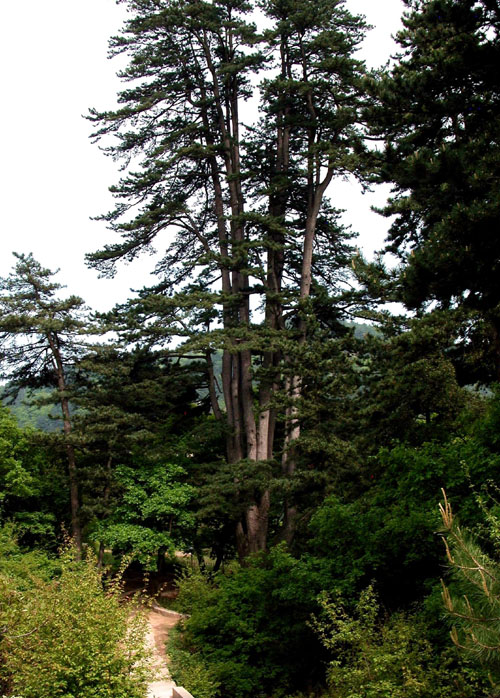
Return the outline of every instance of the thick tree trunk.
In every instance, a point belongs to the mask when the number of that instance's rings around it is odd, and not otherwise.
[[[323,180],[319,181],[318,173],[314,174],[315,168],[311,167],[309,205],[304,238],[299,302],[302,304],[310,297],[312,281],[312,271],[313,249],[316,232],[317,221],[324,195],[333,177],[333,168],[329,167]],[[299,438],[301,429],[298,413],[298,406],[302,393],[302,380],[300,375],[293,375],[289,381],[286,392],[291,404],[287,407],[285,441],[282,460],[282,472],[290,480],[292,479],[297,467],[294,444]],[[284,521],[280,536],[284,540],[290,545],[294,537],[297,514],[297,507],[287,498],[284,503]],[[299,323],[299,344],[305,344],[307,337],[307,320],[301,316]]]
[[[257,396],[252,383],[252,352],[244,344],[250,324],[250,293],[245,224],[245,207],[240,168],[239,109],[240,90],[237,75],[217,73],[207,32],[203,29],[198,36],[205,66],[200,72],[200,89],[203,97],[211,97],[216,120],[204,109],[203,116],[207,146],[220,146],[220,159],[214,155],[210,161],[221,258],[222,290],[224,294],[223,327],[231,332],[224,351],[222,383],[228,425],[227,454],[229,463],[237,463],[244,459],[256,468],[273,457],[276,419],[272,399],[279,382],[278,370],[279,352],[271,348],[263,353],[262,378]],[[330,166],[324,180],[320,179],[321,161],[315,153],[316,139],[316,114],[311,91],[307,96],[307,105],[311,118],[308,140],[308,201],[300,286],[299,313],[310,294],[313,247],[318,215],[325,191],[333,176],[333,171]],[[274,165],[275,186],[269,200],[269,216],[285,225],[288,191],[289,185],[287,179],[290,157],[289,95],[283,87],[281,111],[277,114]],[[266,548],[270,502],[269,488],[256,488],[255,496],[237,525],[236,537],[239,556],[242,560],[249,554]],[[284,327],[281,294],[284,263],[283,234],[271,226],[268,234],[273,243],[269,247],[267,257],[266,327],[271,333]],[[290,406],[286,414],[283,474],[291,478],[296,468],[293,445],[300,435],[297,405],[301,395],[301,379],[299,375],[292,375],[289,388]],[[293,78],[287,37],[283,36],[280,44],[281,74],[284,81]],[[296,511],[287,501],[285,505],[285,530],[287,540],[292,538]],[[231,57],[234,51],[232,31],[228,31],[221,47]],[[306,341],[306,321],[302,317],[300,321],[301,343]],[[212,392],[211,396],[214,414],[222,418]],[[304,53],[304,82],[308,80]]]
[[[210,350],[206,350],[206,359],[208,375],[208,387],[212,410],[215,417],[218,421],[222,421],[222,414],[219,406],[217,393],[216,388],[216,382],[213,365],[212,358],[212,354]]]
[[[231,254],[233,260],[230,283],[223,275],[223,291],[235,300],[228,307],[236,309],[236,316],[230,311],[224,314],[224,327],[235,332],[228,349],[223,352],[223,390],[230,433],[227,438],[227,455],[230,463],[236,463],[245,458],[250,462],[259,462],[258,432],[254,404],[252,380],[252,358],[250,350],[239,346],[250,323],[249,284],[244,251],[245,233],[243,220],[244,202],[240,178],[239,107],[239,88],[236,80],[230,76],[226,77],[225,94],[223,99],[208,43],[204,37],[203,45],[207,67],[211,77],[220,140],[223,146],[223,158],[229,197],[230,219],[230,235],[224,238],[225,249],[221,249],[221,256]],[[269,505],[269,493],[264,491],[246,511],[242,521],[237,524],[236,539],[239,557],[243,560],[250,553],[265,549],[267,538],[267,525]],[[214,184],[216,209],[219,231],[225,223],[225,215],[218,171],[215,160],[212,167],[212,180]],[[263,426],[262,433],[265,440],[267,458],[268,430]],[[232,50],[232,37],[229,33],[227,49]],[[237,336],[242,329],[243,336]]]
[[[298,416],[298,401],[301,395],[301,381],[299,376],[295,375],[287,379],[286,392],[290,400],[290,404],[287,408],[286,417],[286,424],[287,430],[285,434],[284,450],[282,456],[282,475],[290,481],[292,479],[296,469],[296,460],[294,452],[294,445],[300,436],[300,422]],[[290,497],[286,497],[284,503],[284,519],[282,529],[280,533],[280,538],[290,545],[293,539],[295,531],[295,525],[297,514],[297,508],[291,501]]]

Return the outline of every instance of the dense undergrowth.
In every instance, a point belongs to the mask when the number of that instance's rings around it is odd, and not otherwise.
[[[158,581],[176,576],[179,592],[175,608],[188,614],[171,637],[169,650],[174,678],[197,698],[287,698],[291,696],[329,696],[333,698],[465,698],[494,696],[499,675],[495,653],[486,654],[471,646],[469,652],[453,646],[449,632],[458,621],[442,605],[440,580],[443,576],[453,599],[470,592],[446,556],[438,507],[443,486],[461,522],[482,552],[494,575],[499,546],[498,507],[494,482],[500,474],[500,393],[493,391],[487,398],[474,395],[458,413],[446,436],[439,430],[433,439],[396,440],[368,456],[358,484],[343,482],[328,486],[319,502],[313,487],[313,505],[302,518],[292,547],[279,543],[239,565],[229,544],[221,561],[199,542],[191,557],[166,558],[162,550],[141,563],[148,550],[139,549],[128,574],[144,579],[155,566]],[[32,433],[21,430],[4,414],[2,435],[5,453],[9,438],[14,445],[13,457],[2,461],[7,476],[2,502],[5,523],[0,536],[1,685],[5,695],[27,698],[97,698],[144,697],[146,674],[143,651],[143,627],[139,615],[131,627],[128,610],[120,603],[120,585],[109,581],[109,566],[120,567],[120,556],[130,552],[127,546],[104,555],[104,573],[91,557],[80,563],[70,548],[57,555],[54,550],[55,530],[44,536],[40,526],[35,543],[22,523],[26,520],[50,521],[45,500],[35,498],[44,480],[44,445],[30,453],[28,445]],[[141,482],[129,490],[146,505]],[[210,535],[224,535],[224,529],[213,527]]]
[[[458,653],[449,641],[438,589],[433,589],[425,601],[408,612],[390,612],[381,606],[372,586],[344,599],[333,583],[327,591],[321,591],[321,578],[307,560],[296,560],[280,545],[267,555],[256,558],[246,567],[235,566],[231,571],[212,577],[192,572],[180,582],[179,606],[189,614],[172,637],[169,649],[174,677],[195,695],[210,698],[217,696],[256,696],[280,698],[295,695],[326,695],[338,698],[470,698],[490,695],[491,686],[486,671]]]
[[[38,553],[22,553],[8,528],[3,527],[0,531],[0,684],[3,694],[28,698],[143,698],[150,675],[149,657],[145,642],[146,623],[142,610],[121,603],[121,586],[117,581],[103,585],[103,577],[90,553],[84,561],[78,561],[73,547],[66,547],[57,558]]]
[[[189,614],[170,643],[174,674],[181,683],[203,698],[260,696],[327,695],[336,698],[415,698],[495,696],[498,676],[495,660],[483,662],[453,645],[449,633],[454,621],[443,608],[440,578],[445,578],[455,596],[462,594],[464,579],[447,561],[441,537],[443,527],[437,507],[445,485],[450,498],[457,503],[460,517],[484,549],[495,555],[498,538],[497,508],[492,483],[499,473],[498,433],[499,399],[492,396],[487,410],[462,415],[449,439],[428,441],[415,445],[400,443],[380,451],[370,464],[376,476],[358,497],[328,496],[307,521],[294,552],[282,544],[250,560],[244,567],[232,562],[220,573],[192,571],[180,576],[177,608]]]

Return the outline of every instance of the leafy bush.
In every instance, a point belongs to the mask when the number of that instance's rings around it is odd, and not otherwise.
[[[0,671],[4,682],[14,694],[27,698],[143,698],[146,689],[148,654],[144,645],[146,627],[143,615],[139,611],[131,617],[131,608],[120,603],[120,587],[116,584],[103,589],[102,578],[92,556],[82,562],[76,561],[73,549],[68,549],[62,553],[60,577],[48,582],[41,579],[33,582],[33,587],[22,593],[15,589],[15,582],[4,574],[0,579],[0,611],[3,634],[0,640],[0,651],[4,661]]]
[[[378,605],[372,586],[362,592],[352,615],[347,612],[340,597],[332,599],[325,595],[321,597],[322,615],[314,619],[313,624],[323,644],[333,655],[328,668],[328,695],[332,698],[477,698],[488,695],[485,678],[466,665],[460,665],[456,656],[451,653],[438,654],[427,639],[427,629],[419,617],[394,614],[384,622],[380,622]]]
[[[172,668],[172,674],[177,684],[182,686],[197,698],[215,698],[218,694],[220,687],[220,683],[217,679],[214,672],[208,663],[203,660],[199,654],[192,653],[186,649],[181,649],[182,643],[182,639],[176,634],[179,632],[174,629],[170,633],[169,652],[169,656]]]
[[[59,570],[59,564],[57,560],[43,551],[37,550],[25,552],[18,545],[15,534],[15,527],[11,524],[5,524],[0,530],[0,578],[8,580],[8,586],[19,591],[24,591],[32,587],[36,580],[42,579],[47,580]]]
[[[39,434],[28,428],[20,429],[11,413],[0,405],[0,521],[15,521],[17,533],[24,543],[55,547],[57,535],[56,521],[64,518],[67,505],[67,494],[66,479],[58,462],[58,457],[48,444],[42,445]]]
[[[460,507],[461,521],[474,528],[481,519],[470,482],[479,488],[491,478],[498,482],[500,475],[500,455],[493,439],[495,425],[500,432],[500,421],[493,419],[497,401],[492,401],[488,415],[473,427],[470,434],[441,443],[435,442],[425,443],[418,447],[401,444],[380,451],[371,463],[371,486],[355,500],[346,501],[337,496],[329,495],[311,517],[309,528],[311,535],[302,559],[322,576],[321,589],[339,588],[348,597],[359,592],[374,578],[383,603],[393,609],[407,607],[426,596],[442,573],[442,550],[437,543],[436,534],[441,525],[436,504],[444,486]]]
[[[127,554],[152,570],[159,555],[166,553],[173,555],[177,546],[182,547],[186,534],[194,529],[194,515],[189,510],[189,505],[195,491],[193,487],[185,482],[186,472],[181,466],[169,463],[145,463],[138,463],[133,467],[121,465],[116,467],[115,476],[117,484],[120,489],[120,503],[115,507],[111,516],[97,524],[89,537],[94,541],[102,542],[115,552]]]
[[[321,576],[316,576],[310,564],[294,558],[280,545],[267,555],[254,558],[246,568],[236,567],[225,576],[219,575],[212,580],[195,572],[180,582],[179,604],[192,615],[185,620],[173,641],[173,676],[197,697],[229,696],[234,698],[287,696],[301,691],[303,696],[324,692],[326,683],[330,698],[477,698],[488,695],[487,675],[462,660],[452,648],[441,650],[441,633],[429,625],[426,615],[394,613],[382,622],[378,603],[372,589],[365,590],[357,601],[344,604],[339,592],[317,594]]]
[[[317,609],[317,582],[300,560],[293,558],[282,545],[267,554],[254,557],[245,568],[236,566],[225,575],[219,574],[212,580],[199,574],[189,576],[180,582],[179,605],[191,615],[181,626],[181,631],[174,640],[173,675],[180,678],[185,686],[190,686],[194,675],[200,673],[200,666],[210,671],[213,692],[206,695],[215,695],[216,684],[220,695],[241,698],[248,696],[282,696],[292,691],[310,687],[320,682],[324,677],[322,648],[307,622],[312,612]],[[187,661],[186,653],[192,658]]]

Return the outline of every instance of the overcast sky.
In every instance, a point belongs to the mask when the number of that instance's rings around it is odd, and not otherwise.
[[[28,0],[20,2],[0,2],[2,86],[3,98],[0,113],[0,131],[2,138],[0,180],[0,275],[7,276],[13,264],[12,252],[32,253],[43,265],[52,269],[60,268],[59,282],[67,285],[69,291],[82,296],[91,307],[104,310],[127,298],[131,287],[138,288],[152,281],[148,274],[152,266],[150,257],[123,267],[114,280],[99,280],[95,271],[85,268],[84,254],[99,248],[113,239],[103,224],[89,219],[110,209],[112,199],[107,189],[117,178],[117,165],[103,155],[89,139],[91,124],[81,117],[92,105],[100,109],[113,108],[120,84],[115,75],[117,64],[106,58],[108,37],[118,31],[126,14],[124,5],[116,5],[114,0]],[[363,56],[370,66],[380,66],[396,48],[390,37],[399,29],[403,5],[401,0],[348,0],[349,9],[364,14],[375,28],[364,42]],[[370,212],[370,203],[381,203],[381,195],[360,197],[355,184],[336,183],[331,192],[334,205],[348,209],[345,219],[361,234],[361,245],[368,255],[382,245],[388,221]]]

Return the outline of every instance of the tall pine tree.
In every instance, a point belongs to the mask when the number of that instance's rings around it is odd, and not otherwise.
[[[156,287],[143,290],[134,309],[138,326],[156,340],[176,335],[186,338],[185,350],[206,351],[213,413],[227,424],[227,462],[238,466],[233,477],[236,490],[248,492],[236,530],[240,558],[266,547],[270,505],[269,478],[279,457],[286,477],[295,471],[293,447],[300,434],[301,361],[314,330],[314,299],[318,292],[336,297],[349,255],[345,231],[338,225],[338,212],[329,204],[325,193],[336,176],[363,174],[365,163],[360,114],[363,65],[352,56],[363,36],[363,20],[350,14],[341,0],[268,0],[259,6],[266,29],[259,32],[248,16],[258,8],[242,0],[195,1],[128,0],[131,15],[122,34],[111,41],[112,54],[126,53],[131,61],[121,76],[131,85],[119,95],[121,106],[116,112],[91,112],[98,138],[117,137],[104,143],[107,153],[134,163],[113,191],[118,201],[116,209],[104,217],[123,239],[90,256],[91,264],[105,273],[112,273],[117,260],[131,260],[154,244],[163,250],[156,269],[160,280]],[[216,350],[222,351],[222,409],[218,402],[210,356]],[[295,513],[293,507],[285,505],[284,537],[292,539]],[[242,125],[257,100],[255,82],[260,82],[259,119]],[[282,417],[276,398],[279,393],[286,406]]]
[[[395,217],[390,229],[388,248],[400,257],[398,298],[410,309],[421,310],[433,303],[444,309],[455,309],[463,330],[463,338],[470,339],[474,329],[482,329],[483,343],[486,336],[492,364],[491,377],[500,379],[500,287],[498,283],[500,245],[497,231],[500,221],[500,153],[498,135],[500,124],[500,86],[498,67],[500,56],[500,6],[496,0],[405,0],[408,10],[403,19],[404,28],[397,37],[402,50],[398,64],[376,84],[377,103],[371,113],[373,132],[386,140],[380,179],[394,184],[393,193],[382,213]]]
[[[54,388],[53,399],[61,408],[70,493],[72,534],[77,548],[81,549],[80,503],[77,467],[74,445],[71,438],[72,428],[72,418],[69,401],[69,392],[71,381],[71,372],[85,344],[83,336],[89,332],[89,324],[84,311],[84,301],[80,298],[72,295],[63,300],[57,296],[62,286],[52,280],[53,272],[43,267],[32,256],[13,253],[17,260],[14,271],[7,277],[0,279],[0,376],[8,382],[8,393],[16,395],[20,388]]]

